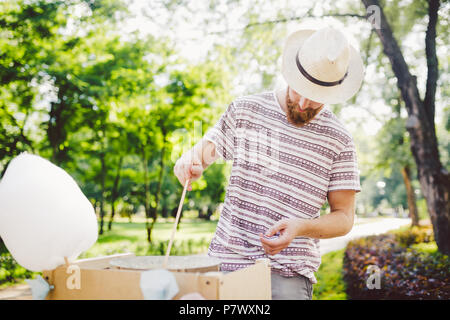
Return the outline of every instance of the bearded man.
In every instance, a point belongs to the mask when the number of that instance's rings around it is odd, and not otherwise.
[[[337,118],[326,105],[345,102],[358,91],[364,75],[364,67],[359,53],[347,40],[343,33],[330,27],[317,30],[300,30],[287,37],[282,59],[282,74],[287,83],[286,88],[237,98],[230,104],[219,120],[193,149],[183,155],[175,164],[174,172],[182,185],[189,181],[187,190],[191,190],[191,182],[199,178],[204,170],[218,158],[233,161],[224,203],[214,236],[209,247],[208,254],[221,260],[221,270],[226,273],[252,265],[256,259],[269,258],[271,263],[272,299],[312,299],[313,286],[317,281],[315,274],[321,262],[319,244],[321,239],[343,236],[352,229],[355,212],[355,194],[361,190],[354,143],[352,137]],[[330,207],[330,213],[320,216],[320,210],[327,200]]]

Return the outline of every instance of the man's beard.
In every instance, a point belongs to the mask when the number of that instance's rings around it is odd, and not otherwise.
[[[315,109],[313,109],[309,108],[302,112],[298,111],[299,107],[298,103],[294,103],[290,100],[289,93],[289,87],[286,95],[287,117],[288,121],[295,126],[300,127],[304,126],[306,124],[312,120],[320,111],[323,107],[323,106],[319,108]]]

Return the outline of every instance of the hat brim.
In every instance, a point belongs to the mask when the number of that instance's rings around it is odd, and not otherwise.
[[[282,74],[285,80],[291,88],[301,95],[316,102],[327,104],[332,104],[343,103],[355,95],[360,88],[364,75],[364,67],[363,62],[359,53],[353,46],[349,45],[350,49],[350,56],[349,61],[348,74],[344,81],[339,85],[331,87],[321,86],[314,83],[303,76],[296,64],[296,56],[306,39],[318,30],[308,29],[304,29],[291,34],[287,39],[283,53],[282,62]]]

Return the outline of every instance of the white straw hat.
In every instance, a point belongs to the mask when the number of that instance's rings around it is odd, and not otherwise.
[[[309,99],[320,103],[329,104],[341,103],[352,97],[360,88],[364,75],[364,66],[358,50],[351,46],[343,33],[330,27],[317,30],[305,29],[294,32],[287,38],[282,59],[282,75],[290,87],[301,95]]]

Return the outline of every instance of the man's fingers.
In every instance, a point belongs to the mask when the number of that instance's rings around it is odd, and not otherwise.
[[[263,244],[271,249],[275,249],[282,248],[285,246],[286,246],[286,241],[282,239],[275,239],[269,240],[271,239],[266,239],[263,237],[262,236],[261,241]]]
[[[191,182],[198,179],[202,175],[203,169],[204,168],[200,165],[196,164],[192,164],[188,169],[188,173],[186,179],[190,179],[191,181],[189,182],[188,189],[186,190],[192,191],[192,187]]]
[[[260,234],[260,240],[265,252],[268,254],[272,255],[276,254],[280,252],[284,249],[287,248],[290,242],[286,235],[281,235],[277,238],[272,239],[268,239],[262,234]]]
[[[189,156],[183,156],[179,159],[178,159],[174,169],[174,172],[180,183],[184,186],[187,180],[191,180],[188,185],[187,190],[192,191],[192,187],[191,182],[197,180],[202,174],[204,169],[202,163],[199,159],[191,158],[196,156],[195,155]]]
[[[286,228],[286,222],[282,220],[283,221],[280,221],[274,225],[269,229],[266,231],[265,235],[268,237],[270,237],[274,235],[282,230]]]
[[[191,177],[196,178],[200,177],[203,171],[203,167],[202,166],[197,164],[193,164],[190,169],[190,171]]]
[[[266,239],[261,233],[260,235],[260,239],[265,252],[272,255],[278,253],[282,250],[287,247],[288,243],[285,239],[275,239],[269,240],[271,239]]]

